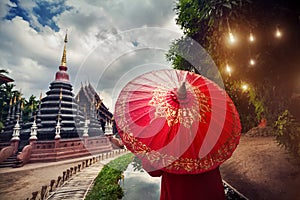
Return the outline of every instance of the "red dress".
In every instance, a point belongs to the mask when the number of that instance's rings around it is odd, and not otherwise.
[[[220,173],[219,168],[203,173],[199,174],[173,174],[165,172],[160,170],[148,172],[151,176],[162,176],[161,185],[161,189],[160,200],[225,200],[225,196],[224,189]]]

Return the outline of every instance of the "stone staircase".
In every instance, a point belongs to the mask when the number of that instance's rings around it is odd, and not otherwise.
[[[14,154],[2,162],[0,164],[0,168],[11,167],[17,167],[22,166],[22,165],[21,161],[18,161],[17,158],[17,154],[18,153]]]

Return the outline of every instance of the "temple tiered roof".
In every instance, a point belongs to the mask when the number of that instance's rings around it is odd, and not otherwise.
[[[85,110],[87,118],[90,120],[90,129],[94,128],[98,123],[99,122],[101,123],[103,132],[105,132],[104,128],[105,124],[110,123],[112,119],[112,114],[109,110],[104,104],[103,101],[90,83],[89,83],[85,85],[82,84],[80,89],[76,96],[76,99],[80,107],[83,107]],[[93,120],[97,119],[97,121]]]

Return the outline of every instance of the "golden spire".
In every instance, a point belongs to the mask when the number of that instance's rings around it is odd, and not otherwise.
[[[61,65],[59,66],[63,66],[66,67],[66,49],[67,37],[67,33],[66,33],[64,41],[65,45],[64,43],[63,57],[62,55]]]

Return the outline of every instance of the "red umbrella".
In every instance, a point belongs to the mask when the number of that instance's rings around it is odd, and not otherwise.
[[[240,136],[241,128],[239,116],[233,103],[225,91],[213,82],[202,76],[190,72],[170,69],[154,71],[142,75],[129,82],[121,91],[115,106],[115,119],[118,129],[119,134],[127,148],[139,157],[144,162],[149,162],[154,168],[163,170],[170,173],[187,174],[193,174],[205,172],[214,169],[230,157],[238,145]]]

